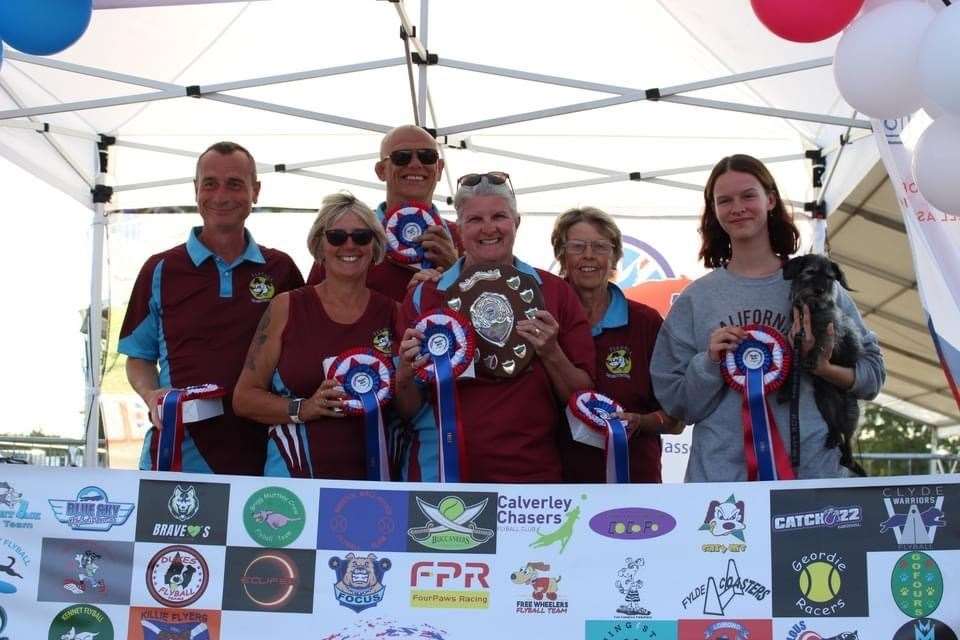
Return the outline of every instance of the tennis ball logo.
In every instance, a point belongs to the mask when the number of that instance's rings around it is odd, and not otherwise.
[[[453,496],[444,499],[439,503],[438,508],[442,515],[452,521],[454,521],[465,512],[465,506],[463,502],[460,498]]]
[[[836,598],[840,591],[842,580],[840,573],[836,566],[826,561],[817,561],[803,567],[799,575],[799,588],[804,597],[813,602],[824,603]]]

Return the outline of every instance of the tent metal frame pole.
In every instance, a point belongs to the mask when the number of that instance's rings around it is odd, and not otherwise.
[[[337,182],[367,188],[379,190],[384,190],[386,186],[382,183],[378,183],[342,176],[317,172],[306,169],[300,169],[287,172],[290,173],[333,182]]]
[[[170,90],[121,96],[111,98],[82,101],[11,110],[0,111],[0,120],[13,118],[37,116],[87,110],[172,99],[187,96],[182,88],[176,91]]]
[[[419,122],[425,125],[427,121],[426,117],[427,107],[428,79],[428,64],[420,64],[418,71],[418,91],[417,110]],[[420,32],[418,38],[422,44],[423,48],[428,51],[429,11],[429,0],[421,0],[420,13]]]
[[[48,122],[43,122],[32,120],[26,122],[13,120],[0,121],[0,128],[5,128],[31,130],[40,133],[52,133],[72,137],[91,142],[95,142],[100,139],[100,135],[91,132],[68,128],[58,126]]]
[[[271,103],[237,96],[220,94],[203,95],[205,99],[271,112],[353,128],[384,133],[388,132],[392,127],[386,125],[365,121],[275,104]]]
[[[102,355],[101,342],[103,330],[102,307],[103,259],[107,220],[104,202],[93,202],[90,302],[87,325],[90,362],[88,364],[87,414],[86,418],[84,467],[98,467],[101,382],[102,374],[101,361]],[[95,159],[97,168],[96,185],[106,185],[106,174],[103,170],[108,165],[100,160],[100,149],[94,144]],[[109,159],[110,147],[106,146],[102,152]]]
[[[791,110],[779,109],[686,96],[672,95],[659,98],[663,101],[699,107],[738,112],[777,118],[797,120],[872,130],[872,126],[869,121]]]
[[[201,95],[205,93],[214,93],[287,83],[379,69],[405,65],[404,58],[398,57],[313,70],[255,78],[243,80],[219,83],[201,86]]]

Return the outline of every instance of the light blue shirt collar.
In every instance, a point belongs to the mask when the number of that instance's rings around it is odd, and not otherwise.
[[[437,291],[445,291],[459,279],[465,258],[461,257],[458,261],[451,266],[443,275],[437,283]],[[534,278],[539,285],[542,285],[542,280],[535,268],[514,257],[513,260],[513,266],[519,271]]]
[[[198,239],[203,227],[193,227],[186,243],[187,252],[195,266],[199,267],[203,262],[212,257],[217,258],[215,254]],[[232,267],[246,261],[264,264],[266,261],[258,245],[257,245],[249,231],[245,229],[244,233],[246,244],[244,252],[229,266]]]
[[[619,286],[611,282],[607,284],[610,295],[610,302],[603,316],[599,322],[591,327],[591,332],[593,337],[600,335],[604,330],[626,326],[628,323],[628,305],[626,297]]]

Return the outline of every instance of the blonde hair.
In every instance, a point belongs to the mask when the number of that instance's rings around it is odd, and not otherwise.
[[[326,196],[323,200],[317,216],[309,231],[307,239],[307,247],[311,254],[317,262],[322,262],[322,244],[326,230],[336,223],[340,218],[348,213],[354,213],[359,217],[366,227],[373,231],[373,263],[378,264],[384,259],[386,240],[382,225],[372,210],[365,204],[348,192],[343,191]]]

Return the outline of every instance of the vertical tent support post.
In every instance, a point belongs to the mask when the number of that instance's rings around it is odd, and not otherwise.
[[[428,64],[420,64],[418,71],[418,97],[417,110],[420,126],[427,128],[427,122],[426,117],[428,92],[427,73]],[[424,50],[428,50],[429,0],[421,0],[420,13],[420,21],[419,30],[420,40]]]
[[[85,467],[98,467],[98,461],[100,413],[100,400],[102,376],[102,352],[101,343],[103,327],[102,308],[103,259],[107,220],[105,210],[112,191],[106,184],[106,178],[109,156],[109,147],[115,140],[102,136],[96,147],[97,159],[97,173],[95,187],[92,193],[93,204],[91,277],[90,302],[87,327],[88,331],[87,404],[84,462]]]
[[[938,428],[933,425],[929,425],[931,433],[930,438],[930,454],[937,454],[939,445],[938,432]],[[929,474],[934,475],[940,473],[945,473],[941,466],[941,460],[932,457],[930,461]]]

